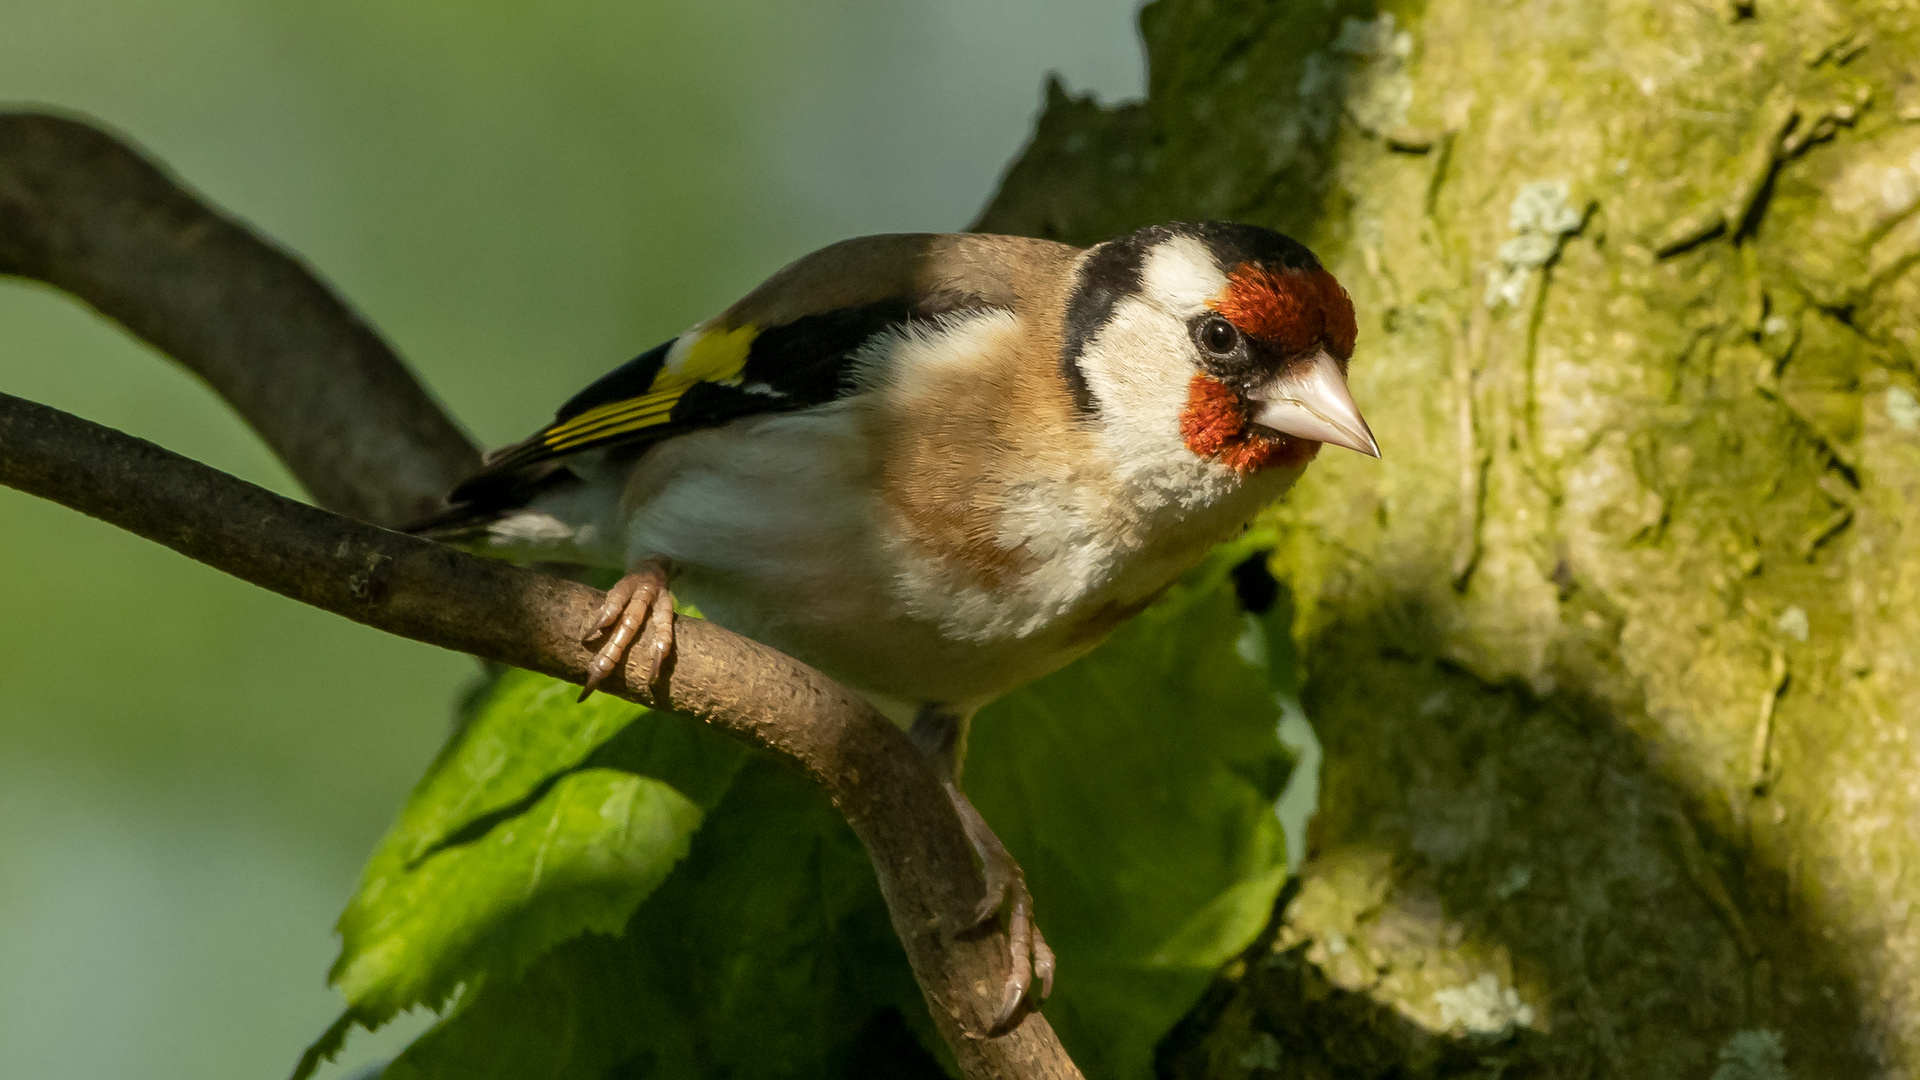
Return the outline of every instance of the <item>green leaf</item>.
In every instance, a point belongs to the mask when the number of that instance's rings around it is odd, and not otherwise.
[[[576,704],[577,687],[525,672],[508,670],[480,695],[468,718],[435,761],[369,862],[359,890],[338,921],[343,948],[330,977],[348,998],[347,1019],[371,1028],[417,1003],[439,1008],[456,988],[515,976],[556,945],[589,932],[615,933],[687,852],[690,840],[745,758],[745,751],[690,719],[601,696]],[[313,1048],[313,1063],[336,1045],[343,1028]]]
[[[1286,873],[1286,844],[1272,805],[1286,779],[1290,757],[1275,735],[1279,713],[1268,668],[1286,627],[1267,624],[1254,634],[1227,581],[1227,572],[1264,537],[1222,550],[1161,601],[1087,657],[983,710],[973,726],[965,785],[970,797],[1028,873],[1039,923],[1059,957],[1059,979],[1046,1013],[1075,1060],[1090,1078],[1150,1077],[1153,1044],[1195,1003],[1216,969],[1250,943],[1269,917]]]
[[[372,1016],[420,1002],[435,1005],[460,982],[489,974],[513,974],[557,943],[589,930],[618,931],[630,910],[657,886],[685,850],[702,817],[699,807],[663,782],[607,769],[587,769],[565,775],[530,809],[505,821],[475,842],[442,850],[412,870],[393,874],[357,898],[340,925],[352,955],[335,970],[335,982],[355,1006]]]
[[[454,1011],[388,1068],[389,1080],[515,1080],[530,1075],[563,1080],[597,1080],[604,1077],[814,1077],[842,1075],[878,1016],[895,1009],[930,1038],[932,1031],[863,851],[838,814],[809,780],[781,763],[756,754],[694,839],[692,851],[667,882],[638,909],[620,938],[592,936],[568,942],[516,980],[491,980],[460,999]],[[913,1063],[896,1063],[889,1076],[914,1077]],[[921,1059],[919,1075],[940,1076],[930,1057]]]
[[[541,784],[584,761],[587,755],[648,710],[603,694],[577,703],[578,688],[550,678],[515,669],[505,669],[470,702],[460,725],[411,794],[395,826],[374,858],[397,856],[403,864],[415,862],[464,826],[522,802]]]

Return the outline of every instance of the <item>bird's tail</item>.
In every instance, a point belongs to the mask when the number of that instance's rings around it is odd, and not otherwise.
[[[578,477],[560,462],[549,462],[532,471],[490,472],[484,470],[455,488],[445,508],[417,521],[405,525],[400,531],[444,542],[457,543],[485,536],[489,526],[523,508],[540,495],[559,487],[578,482]]]

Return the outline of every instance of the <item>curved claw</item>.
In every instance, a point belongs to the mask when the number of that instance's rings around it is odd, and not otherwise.
[[[650,559],[612,586],[582,641],[590,642],[604,634],[605,641],[587,666],[587,676],[578,700],[583,702],[621,663],[644,628],[647,638],[648,662],[645,681],[649,687],[657,682],[673,644],[673,603],[668,587],[669,565],[662,559]]]
[[[986,1033],[992,1038],[1010,1031],[1025,1014],[1034,980],[1040,981],[1040,1000],[1051,996],[1056,960],[1034,921],[1032,897],[1024,882],[1024,873],[969,800],[950,782],[946,788],[972,846],[981,860],[985,886],[984,895],[964,930],[973,930],[992,922],[1004,908],[1008,913],[1009,971],[1001,1002]]]
[[[1031,897],[1021,880],[1017,879],[1009,900],[1009,922],[1008,933],[1011,950],[1010,971],[1001,1004],[988,1031],[989,1036],[997,1036],[1010,1031],[1025,1014],[1033,981],[1037,975],[1040,982],[1040,1000],[1050,996],[1053,981],[1054,957],[1033,919]]]

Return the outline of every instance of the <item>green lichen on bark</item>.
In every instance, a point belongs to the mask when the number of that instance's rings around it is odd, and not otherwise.
[[[1307,706],[1328,752],[1315,849],[1273,930],[1162,1048],[1162,1070],[1174,1076],[1483,1075],[1706,1077],[1773,1037],[1790,1076],[1906,1076],[1920,1070],[1920,931],[1908,919],[1920,881],[1920,751],[1909,737],[1920,710],[1920,318],[1920,5],[1911,0],[1298,2],[1159,0],[1141,13],[1151,70],[1146,101],[1109,108],[1052,87],[1034,139],[980,225],[1089,243],[1148,221],[1226,216],[1275,226],[1309,241],[1351,291],[1363,318],[1352,383],[1386,451],[1381,463],[1327,452],[1275,518],[1285,536],[1274,569],[1294,591]]]

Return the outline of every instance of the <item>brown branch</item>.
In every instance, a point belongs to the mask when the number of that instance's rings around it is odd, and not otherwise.
[[[240,410],[322,503],[378,521],[398,522],[428,504],[473,460],[471,446],[382,342],[298,263],[202,205],[125,147],[77,122],[46,116],[0,114],[0,271],[47,280],[105,311],[202,375]],[[578,637],[602,595],[589,587],[474,557],[286,499],[139,439],[0,393],[0,482],[85,512],[272,591],[402,636],[580,683],[590,654]],[[798,661],[699,619],[678,619],[676,653],[658,697],[619,670],[601,689],[631,701],[683,711],[795,762],[825,788],[869,852],[896,929],[939,1029],[968,1078],[1079,1077],[1044,1018],[1031,1014],[1009,1035],[984,1040],[1007,971],[1008,942],[998,929],[953,937],[981,888],[959,821],[906,736],[853,693]],[[109,642],[97,662],[112,664]]]
[[[478,462],[478,451],[377,334],[297,259],[211,208],[125,144],[77,120],[37,113],[0,114],[0,272],[44,281],[79,298],[199,375],[251,425],[318,503],[362,520],[391,526],[424,517]]]

